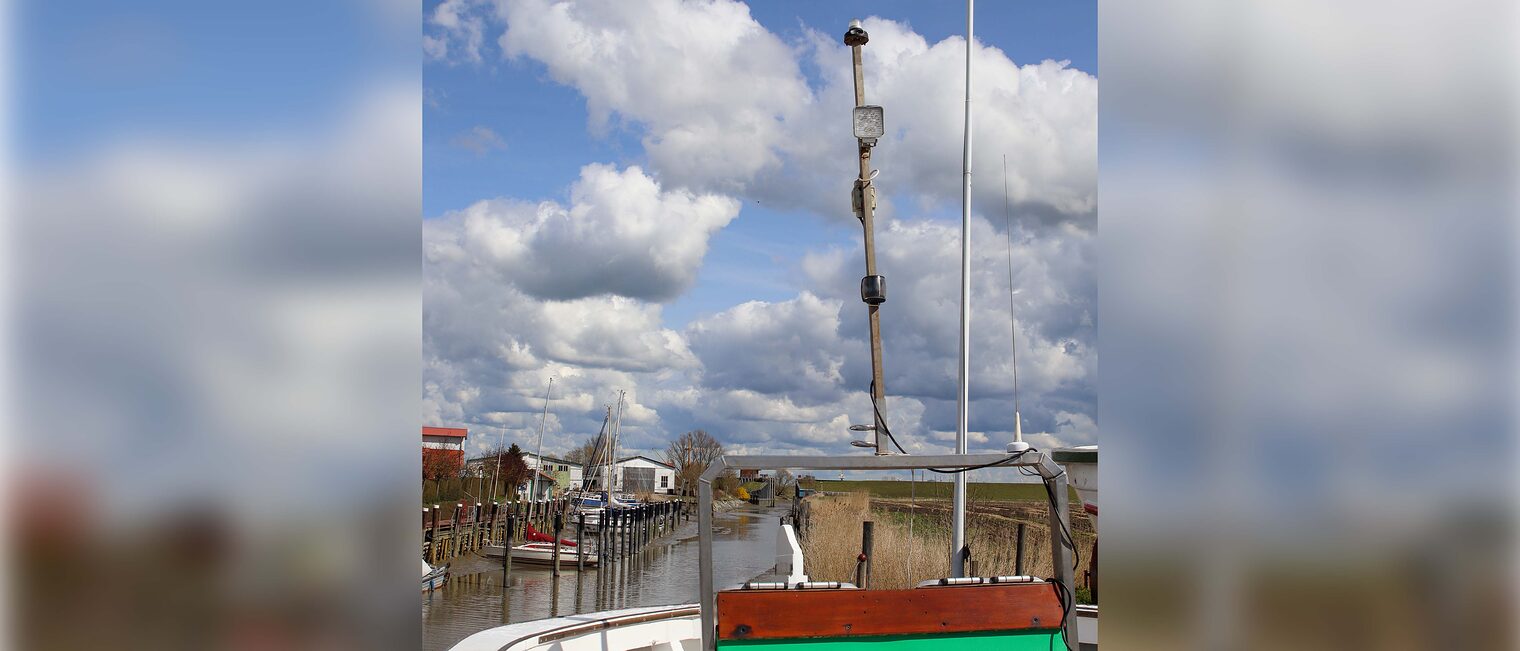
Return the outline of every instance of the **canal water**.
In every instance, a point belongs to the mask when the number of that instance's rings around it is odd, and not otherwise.
[[[660,537],[635,554],[598,569],[588,569],[578,574],[573,568],[562,570],[557,582],[549,569],[513,564],[506,588],[500,561],[470,554],[454,560],[447,585],[422,597],[423,649],[429,651],[446,649],[471,634],[499,625],[588,612],[634,607],[695,603],[698,598],[699,570],[696,518],[679,524],[673,534]],[[744,505],[734,510],[714,515],[715,584],[719,589],[770,573],[774,567],[779,519],[788,508]]]

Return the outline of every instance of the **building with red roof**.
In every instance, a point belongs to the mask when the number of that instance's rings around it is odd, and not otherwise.
[[[468,435],[467,428],[456,428],[424,426],[422,430],[422,470],[424,479],[440,479],[458,476],[463,468],[464,462],[463,447]]]

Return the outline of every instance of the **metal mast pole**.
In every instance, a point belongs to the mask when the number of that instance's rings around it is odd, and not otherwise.
[[[970,221],[972,165],[972,69],[974,0],[967,1],[965,108],[963,146],[962,221],[960,311],[957,410],[956,453],[963,455],[967,453],[970,308]],[[965,542],[966,472],[955,474],[954,482],[950,572],[952,577],[963,577],[965,570]]]
[[[625,391],[620,390],[616,407],[616,411],[612,426],[609,431],[607,466],[607,505],[611,505],[613,501],[613,493],[617,479],[616,460],[618,438],[620,434],[621,418],[624,402]]]
[[[868,306],[868,315],[872,369],[871,397],[873,402],[873,425],[875,455],[891,454],[883,435],[885,428],[882,415],[885,410],[885,397],[879,311],[880,306],[885,300],[884,277],[877,273],[874,236],[874,220],[875,194],[870,166],[871,149],[875,145],[881,126],[880,107],[867,107],[865,100],[861,48],[870,39],[857,20],[852,22],[843,39],[844,43],[852,49],[855,107],[855,134],[858,140],[859,174],[853,192],[852,201],[857,217],[862,222],[867,275],[862,279],[861,290],[862,299]],[[862,131],[861,115],[874,116],[874,130]],[[876,109],[873,114],[868,109]]]
[[[543,464],[542,449],[542,442],[547,416],[548,407],[554,377],[550,376],[544,407],[535,455],[536,459],[536,466],[530,480],[530,497],[528,516],[531,521],[534,510],[534,505],[536,498],[536,489],[538,481],[538,476],[542,471]]]

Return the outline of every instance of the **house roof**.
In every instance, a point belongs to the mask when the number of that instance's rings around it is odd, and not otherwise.
[[[424,437],[433,436],[439,437],[458,438],[462,439],[467,437],[467,428],[461,428],[438,427],[428,426],[422,426],[422,434]]]
[[[568,460],[547,455],[542,455],[541,459],[546,462],[568,465],[579,467],[584,467],[584,464],[579,463]],[[525,452],[524,457],[537,457],[537,455]]]
[[[620,464],[635,459],[642,459],[663,467],[669,469],[674,470],[674,467],[667,463],[642,455],[635,455],[622,458],[616,462]]]
[[[573,466],[579,468],[583,468],[584,464],[546,455],[542,457],[543,462]],[[489,461],[496,457],[489,455],[484,455],[468,459],[469,462]],[[531,453],[523,452],[524,459],[536,456]]]

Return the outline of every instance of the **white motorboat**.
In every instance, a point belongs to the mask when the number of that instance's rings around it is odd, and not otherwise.
[[[448,565],[436,567],[432,566],[425,561],[422,561],[422,592],[427,593],[442,587],[446,582],[448,578]]]
[[[555,544],[546,542],[530,542],[510,547],[511,560],[515,563],[524,563],[540,565],[554,565]],[[578,555],[582,553],[582,547],[559,545],[559,563],[561,567],[575,567],[578,563]],[[509,549],[502,545],[487,545],[482,548],[482,552],[485,556],[499,558]],[[584,549],[584,566],[594,566],[598,565],[598,556],[595,549]]]

